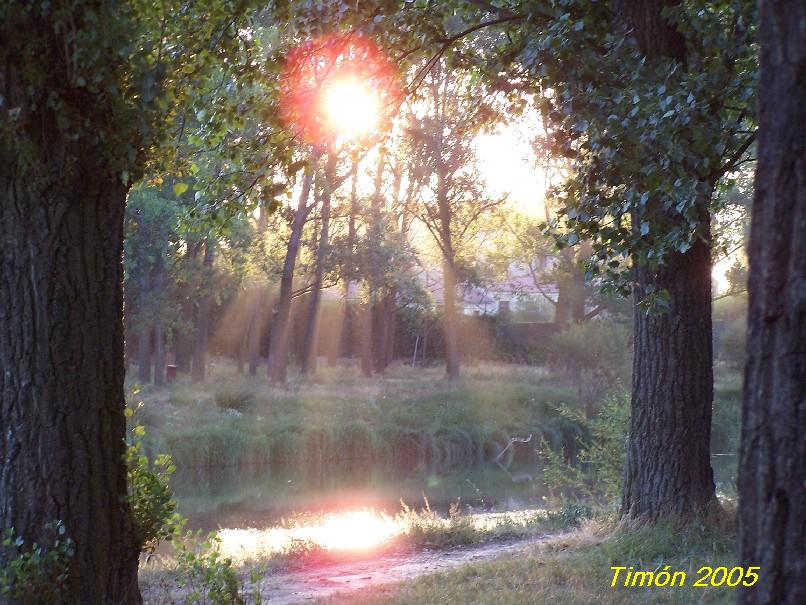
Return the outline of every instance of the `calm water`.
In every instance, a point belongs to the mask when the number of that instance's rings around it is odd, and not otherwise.
[[[454,502],[468,512],[505,511],[545,507],[549,490],[541,481],[540,471],[533,468],[511,468],[508,472],[496,467],[444,475],[425,472],[394,477],[387,474],[311,473],[276,472],[269,468],[226,468],[213,473],[188,470],[174,475],[173,485],[181,511],[189,520],[189,528],[208,530],[220,528],[267,528],[278,524],[282,519],[321,513],[330,513],[369,508],[389,514],[400,512],[403,503],[412,508],[424,508],[426,499],[433,511],[446,512]],[[718,491],[729,490],[735,479],[736,456],[719,456],[712,458]]]

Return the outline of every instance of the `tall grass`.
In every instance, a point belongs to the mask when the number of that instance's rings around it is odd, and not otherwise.
[[[268,386],[263,380],[239,377],[228,373],[215,377],[215,384],[193,385],[180,381],[161,391],[152,389],[146,393],[145,413],[153,449],[171,454],[180,468],[201,467],[213,468],[252,464],[269,464],[279,467],[337,467],[448,471],[473,467],[496,460],[509,465],[515,454],[533,460],[537,443],[544,442],[573,453],[585,429],[557,411],[560,405],[579,407],[579,394],[573,385],[549,377],[541,369],[487,364],[467,368],[464,380],[458,383],[443,380],[441,371],[397,367],[382,378],[364,379],[351,367],[322,371],[317,382],[306,384],[292,381],[285,390]],[[512,449],[499,459],[513,436],[524,437],[533,436],[532,446]]]

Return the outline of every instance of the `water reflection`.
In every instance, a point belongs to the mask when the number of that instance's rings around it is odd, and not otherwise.
[[[534,467],[512,468],[507,473],[499,469],[485,468],[443,475],[428,472],[400,474],[379,471],[345,472],[276,471],[266,467],[247,467],[204,472],[192,469],[177,472],[172,482],[181,513],[189,518],[189,528],[207,531],[222,528],[239,529],[252,528],[261,529],[281,526],[286,519],[309,515],[329,515],[354,511],[370,510],[392,517],[401,512],[403,502],[414,509],[423,508],[428,503],[433,511],[444,514],[452,504],[458,503],[462,512],[511,511],[545,507],[549,489],[542,483],[540,471]],[[712,457],[718,493],[729,493],[735,483],[736,455],[721,455]]]
[[[543,506],[548,490],[540,481],[515,481],[500,470],[485,469],[448,475],[426,473],[404,476],[395,476],[388,473],[325,473],[319,476],[273,471],[269,468],[240,468],[211,473],[186,471],[177,473],[172,483],[182,514],[189,518],[189,527],[206,531],[219,528],[266,528],[282,523],[283,519],[309,514],[315,515],[369,509],[393,516],[402,510],[402,502],[414,508],[424,507],[426,502],[435,512],[444,513],[457,501],[464,512],[497,510],[504,511]]]

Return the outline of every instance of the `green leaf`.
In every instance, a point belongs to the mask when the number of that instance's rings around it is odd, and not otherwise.
[[[182,182],[178,182],[173,185],[173,189],[174,193],[177,197],[181,196],[184,193],[189,189],[189,184]]]

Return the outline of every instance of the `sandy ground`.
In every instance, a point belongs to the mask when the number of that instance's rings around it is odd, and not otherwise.
[[[387,555],[372,559],[323,565],[307,569],[268,574],[260,582],[259,587],[263,605],[291,605],[302,604],[329,597],[340,592],[352,592],[363,588],[402,581],[433,573],[448,570],[472,563],[489,560],[502,555],[516,553],[545,538],[530,538],[516,541],[500,541],[448,550],[410,552]],[[184,600],[181,590],[168,594],[157,586],[145,584],[143,588],[144,605],[182,604]],[[242,592],[247,596],[253,593],[255,586],[247,582]]]

